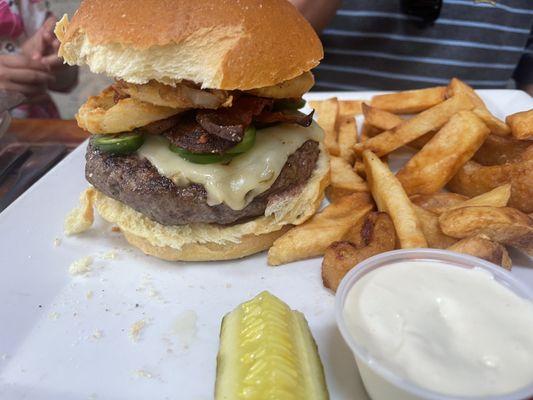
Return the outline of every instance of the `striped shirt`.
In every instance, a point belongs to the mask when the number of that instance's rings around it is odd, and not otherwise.
[[[345,0],[330,24],[323,32],[321,38],[324,44],[325,58],[315,70],[316,90],[359,90],[374,89],[393,90],[425,87],[433,85],[445,85],[452,77],[456,76],[477,88],[505,88],[513,77],[520,83],[533,83],[533,0],[496,0],[493,4],[471,0],[444,0],[439,18],[430,25],[422,26],[419,19],[402,13],[399,0]]]

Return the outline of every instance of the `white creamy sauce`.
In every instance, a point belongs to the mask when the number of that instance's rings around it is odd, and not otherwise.
[[[207,203],[211,206],[224,203],[234,210],[241,210],[257,196],[270,188],[279,175],[289,156],[293,153],[307,140],[322,141],[323,130],[314,122],[310,127],[305,128],[297,125],[289,124],[278,125],[274,127],[258,130],[255,145],[247,152],[236,157],[228,165],[216,164],[208,164],[204,165],[192,163],[182,158],[168,149],[168,142],[163,138],[158,136],[148,137],[143,145],[138,151],[139,155],[148,159],[160,174],[171,179],[178,185],[184,186],[192,182],[203,185],[207,192]]]
[[[350,334],[365,348],[373,358],[398,375],[422,387],[444,394],[460,396],[482,396],[508,393],[524,387],[533,382],[533,302],[523,299],[495,280],[491,274],[479,268],[467,269],[445,263],[424,261],[411,261],[398,263],[376,269],[365,276],[350,289],[344,307],[344,314]]]

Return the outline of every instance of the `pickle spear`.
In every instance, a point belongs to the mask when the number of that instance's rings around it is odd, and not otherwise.
[[[217,373],[215,389],[215,400],[325,400],[329,398],[323,370],[316,344],[303,314],[292,310],[281,300],[265,291],[261,293],[251,300],[242,304],[223,318],[220,336],[220,347],[217,360]]]

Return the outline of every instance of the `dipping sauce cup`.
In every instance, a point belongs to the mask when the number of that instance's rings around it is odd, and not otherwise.
[[[386,361],[371,353],[372,349],[365,348],[354,336],[351,332],[344,313],[347,298],[350,291],[362,278],[371,272],[383,267],[399,263],[417,261],[444,263],[467,269],[478,268],[491,274],[493,279],[520,297],[533,302],[533,291],[514,278],[511,274],[502,268],[478,258],[444,250],[424,249],[413,249],[411,250],[397,250],[377,255],[364,261],[351,270],[343,279],[336,294],[336,318],[339,329],[344,339],[352,351],[362,379],[367,392],[373,400],[407,400],[420,399],[443,400],[518,400],[533,398],[533,375],[528,385],[510,393],[494,395],[487,394],[471,396],[442,394],[428,389],[406,378],[388,366]],[[529,354],[530,360],[533,364],[533,354]],[[475,295],[472,300],[476,301]]]

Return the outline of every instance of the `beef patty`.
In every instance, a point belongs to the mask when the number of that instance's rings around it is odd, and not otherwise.
[[[205,188],[197,183],[186,186],[178,186],[171,180],[159,174],[155,167],[148,160],[139,157],[135,154],[123,156],[113,155],[98,150],[90,143],[87,149],[86,160],[86,179],[95,187],[106,195],[127,205],[162,225],[182,225],[192,223],[207,223],[230,224],[263,215],[271,197],[288,191],[306,182],[314,170],[319,154],[319,147],[316,141],[308,140],[294,153],[290,155],[280,174],[270,189],[259,195],[242,210],[233,210],[223,203],[212,207],[207,204],[207,194]]]

